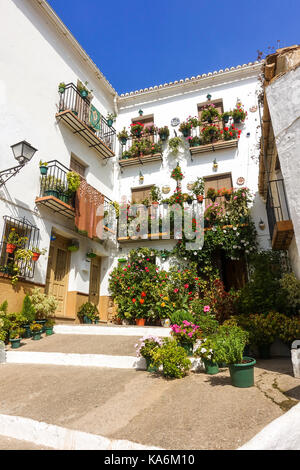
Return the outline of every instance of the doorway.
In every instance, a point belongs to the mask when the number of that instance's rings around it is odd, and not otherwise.
[[[100,294],[100,286],[101,264],[101,258],[97,257],[92,259],[91,260],[90,274],[89,291],[89,301],[98,307],[99,306]]]
[[[55,316],[60,317],[66,316],[66,303],[68,286],[68,282],[70,266],[70,253],[68,250],[69,240],[61,236],[57,235],[55,240],[50,243],[46,280],[45,293],[54,296],[58,302],[58,305]]]

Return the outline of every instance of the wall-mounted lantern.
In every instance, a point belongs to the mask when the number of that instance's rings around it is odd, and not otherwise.
[[[18,161],[19,165],[0,172],[0,187],[4,185],[9,179],[17,174],[32,158],[37,150],[24,140],[18,143],[11,146],[14,158]]]

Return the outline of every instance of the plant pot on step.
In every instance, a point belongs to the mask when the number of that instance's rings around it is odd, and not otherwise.
[[[205,368],[205,372],[210,375],[214,375],[218,373],[219,372],[219,368],[218,364],[206,359],[202,362],[204,362]]]
[[[54,334],[53,329],[53,327],[45,327],[45,330],[46,336],[49,336]]]
[[[144,318],[136,318],[135,321],[137,326],[144,326],[146,321],[146,319]]]
[[[43,320],[36,320],[36,323],[40,324],[42,327],[42,329],[40,333],[44,333],[45,331],[45,327],[46,319],[41,319]]]
[[[11,339],[9,340],[11,344],[11,346],[13,349],[21,347],[20,346],[21,338],[13,338],[15,339]]]
[[[41,338],[41,332],[33,332],[32,336],[32,340],[40,340]]]
[[[92,320],[88,317],[85,315],[83,317],[83,323],[86,324],[92,324]]]
[[[239,388],[246,388],[250,387],[254,385],[254,365],[256,364],[256,360],[252,358],[245,356],[243,359],[243,363],[239,364],[230,364],[229,367],[230,374],[232,385]]]
[[[151,359],[149,358],[145,358],[146,362],[147,371],[150,372],[158,372],[159,369],[155,366],[152,366],[151,363]]]

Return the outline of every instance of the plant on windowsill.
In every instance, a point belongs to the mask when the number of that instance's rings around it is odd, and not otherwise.
[[[10,254],[14,252],[17,247],[21,247],[25,245],[25,244],[28,239],[27,237],[22,237],[17,233],[15,228],[11,228],[11,230],[6,240],[6,252]]]
[[[153,143],[150,148],[151,155],[152,154],[160,154],[162,151],[162,147],[161,143]]]
[[[227,189],[228,188],[223,188],[219,190],[218,191],[218,195],[221,196],[225,197],[226,201],[230,201],[233,190],[233,188]]]
[[[132,154],[130,150],[127,150],[122,153],[122,158],[120,159],[127,159],[132,158]]]
[[[156,126],[153,124],[149,126],[145,126],[144,128],[144,132],[146,136],[151,135],[152,135],[156,134],[158,130]]]
[[[220,129],[216,126],[212,124],[207,126],[202,129],[201,134],[203,144],[206,144],[211,143],[220,139]]]
[[[230,112],[225,112],[221,114],[221,118],[224,124],[227,124],[228,123],[231,116],[231,112],[229,111]]]
[[[188,120],[183,122],[182,122],[179,127],[179,131],[182,133],[184,137],[188,137],[190,135],[193,124]]]
[[[88,82],[86,81],[84,85],[80,82],[77,87],[77,88],[79,92],[81,97],[83,98],[87,98],[89,94],[89,90],[87,88]],[[93,91],[92,89],[91,92]]]
[[[205,122],[212,123],[212,122],[220,117],[219,113],[214,104],[213,105],[212,103],[206,106],[205,106],[201,114],[201,122]]]
[[[177,136],[174,137],[170,139],[169,140],[169,148],[171,152],[175,155],[177,155],[179,150],[180,144],[181,146],[183,142],[181,138]]]
[[[166,141],[168,138],[170,134],[170,132],[168,126],[165,126],[158,129],[158,134],[160,138],[162,141]]]
[[[208,188],[206,195],[210,200],[214,203],[218,195],[217,191],[213,188],[209,187],[211,188]]]
[[[125,127],[124,127],[122,131],[118,133],[118,135],[117,136],[122,145],[125,145],[129,137],[128,133]]]
[[[192,137],[191,136],[187,137],[187,139],[188,142],[190,147],[196,147],[201,145],[202,143],[202,141],[200,137],[196,136]]]

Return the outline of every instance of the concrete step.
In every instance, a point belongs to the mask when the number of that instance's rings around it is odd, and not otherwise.
[[[117,336],[137,336],[141,337],[150,335],[164,337],[170,336],[171,332],[170,328],[148,326],[142,327],[131,325],[127,326],[119,325],[102,325],[55,325],[54,330],[56,334],[87,335]]]

